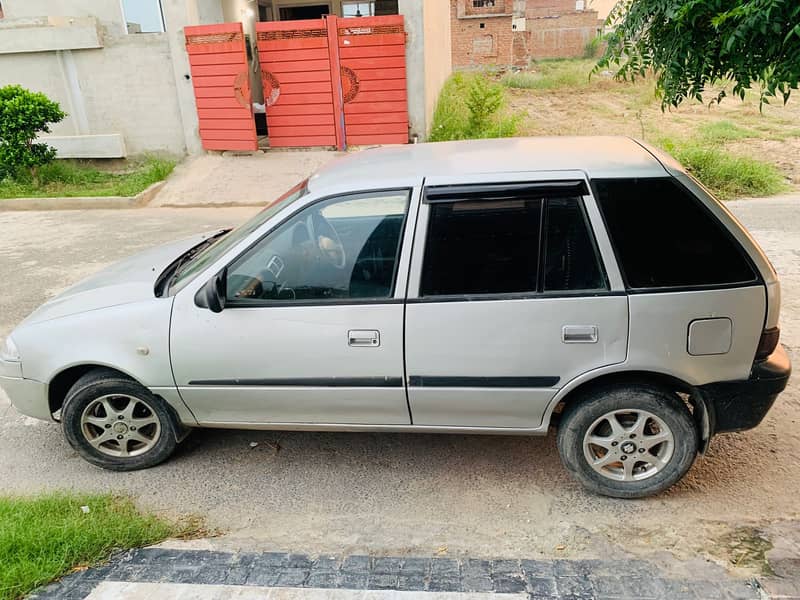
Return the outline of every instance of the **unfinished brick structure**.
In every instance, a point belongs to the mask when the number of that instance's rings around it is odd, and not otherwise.
[[[583,54],[586,44],[597,35],[600,25],[597,12],[592,10],[584,10],[584,0],[450,0],[451,12],[452,56],[454,68],[465,68],[527,66],[531,59],[577,57]]]
[[[530,37],[531,59],[579,57],[583,55],[587,44],[598,35],[602,25],[596,10],[583,10],[584,2],[573,0],[527,0],[525,12],[526,30]]]
[[[513,12],[512,0],[451,0],[451,27],[453,62],[453,68],[464,68],[485,66],[508,65],[513,63],[512,44],[514,33],[512,28]]]

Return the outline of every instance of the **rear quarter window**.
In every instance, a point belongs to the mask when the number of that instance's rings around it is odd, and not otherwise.
[[[653,178],[649,179],[629,179],[595,180],[593,184],[598,203],[605,222],[626,284],[629,289],[676,288],[688,288],[752,283],[759,280],[743,249],[727,230],[702,204],[697,198],[672,178]]]

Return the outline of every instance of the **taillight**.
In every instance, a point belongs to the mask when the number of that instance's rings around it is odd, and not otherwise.
[[[774,327],[763,331],[761,336],[759,342],[755,358],[756,361],[762,361],[767,359],[774,351],[779,343],[780,335],[780,331],[779,327]]]

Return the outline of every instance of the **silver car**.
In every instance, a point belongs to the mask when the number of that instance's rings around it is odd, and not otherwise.
[[[272,203],[245,225],[146,251],[77,284],[40,307],[6,338],[0,363],[0,383],[20,413],[61,423],[68,442],[90,463],[118,471],[150,467],[164,461],[190,429],[200,427],[284,430],[373,431],[542,435],[556,427],[560,454],[568,470],[591,491],[627,499],[658,493],[681,479],[714,434],[756,427],[790,378],[790,363],[777,338],[781,288],[767,257],[734,217],[672,159],[632,139],[611,137],[490,140],[371,149],[334,162]]]

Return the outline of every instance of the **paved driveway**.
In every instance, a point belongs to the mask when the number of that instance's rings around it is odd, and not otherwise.
[[[778,540],[785,532],[785,519],[797,519],[800,493],[800,390],[794,381],[763,425],[754,431],[718,437],[706,459],[698,461],[685,481],[660,498],[627,502],[591,496],[570,479],[560,466],[553,438],[269,432],[196,431],[165,466],[134,473],[108,473],[83,462],[63,439],[58,426],[21,417],[0,396],[0,480],[4,492],[27,492],[60,488],[131,493],[145,507],[169,514],[197,512],[228,534],[212,543],[219,550],[286,550],[310,552],[406,554],[454,556],[608,558],[634,555],[656,557],[665,550],[678,557],[705,556],[727,563],[741,541],[763,535]],[[133,251],[191,233],[242,221],[253,209],[158,209],[117,211],[0,213],[0,338],[44,299],[72,282]],[[797,361],[800,342],[800,198],[734,202],[730,205],[764,246],[784,278],[783,336]]]

